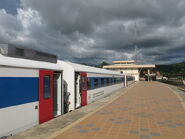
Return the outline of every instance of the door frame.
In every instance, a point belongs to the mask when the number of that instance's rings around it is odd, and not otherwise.
[[[50,70],[40,70],[39,73],[39,122],[40,124],[52,119],[53,119],[53,92],[54,86],[53,81],[54,77],[53,79],[53,74],[54,72]],[[50,78],[50,87],[49,85],[50,89],[50,94],[49,98],[44,98],[44,78],[45,76],[49,76]]]
[[[62,72],[58,71],[56,71],[53,73],[54,79],[53,77],[54,81],[52,82],[57,84],[57,86],[53,85],[54,89],[53,87],[53,104],[57,104],[54,106],[52,107],[54,108],[53,111],[54,117],[56,117],[63,114],[62,112],[63,110],[62,111],[63,103],[62,105],[63,101],[62,99],[63,97],[63,91],[62,84],[63,86],[62,79]],[[59,74],[59,79],[58,77],[56,81],[55,79],[55,74]],[[56,111],[55,112],[55,108],[53,107],[56,107]],[[55,95],[57,96],[55,99]],[[58,88],[55,88],[56,87]]]
[[[81,77],[81,81],[80,83],[81,85],[80,84],[81,96],[81,106],[83,106],[87,105],[87,73],[85,72],[81,73],[80,72]]]

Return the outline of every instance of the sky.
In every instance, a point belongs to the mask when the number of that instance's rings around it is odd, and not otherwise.
[[[138,63],[147,64],[170,64],[185,61],[185,0],[0,0],[0,43],[9,43],[46,52],[56,54],[60,59],[78,63],[84,63],[96,65],[104,61],[110,63],[114,60],[130,60],[136,58]],[[136,38],[138,47],[137,51],[134,50],[134,43]],[[134,37],[135,27],[135,23],[137,27],[137,37]]]

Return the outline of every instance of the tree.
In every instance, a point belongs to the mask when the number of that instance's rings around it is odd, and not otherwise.
[[[102,68],[104,67],[102,66],[110,65],[110,64],[104,61],[100,64],[101,69]]]

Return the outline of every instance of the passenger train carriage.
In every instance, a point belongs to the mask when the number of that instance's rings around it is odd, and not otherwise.
[[[73,63],[69,62],[60,61],[60,64],[63,65],[63,70],[64,68],[63,74],[63,78],[68,84],[68,90],[71,94],[70,95],[70,100],[71,106],[70,104],[69,110],[73,110],[81,106],[83,106],[92,102],[109,94],[114,91],[124,87],[124,75],[120,74],[120,72],[116,71],[118,72],[88,66]]]
[[[34,126],[45,122],[58,116],[86,105],[111,93],[119,89],[124,87],[124,75],[120,74],[119,72],[102,69],[58,60],[56,56],[54,55],[23,48],[12,45],[6,44],[8,45],[0,45],[0,139],[17,133],[25,130]],[[132,82],[133,82],[133,77],[126,77]]]

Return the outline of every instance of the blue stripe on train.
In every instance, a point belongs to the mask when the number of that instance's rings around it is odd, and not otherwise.
[[[39,83],[39,78],[37,77],[0,77],[0,108],[4,108],[6,107],[18,105],[33,102],[38,101]]]

